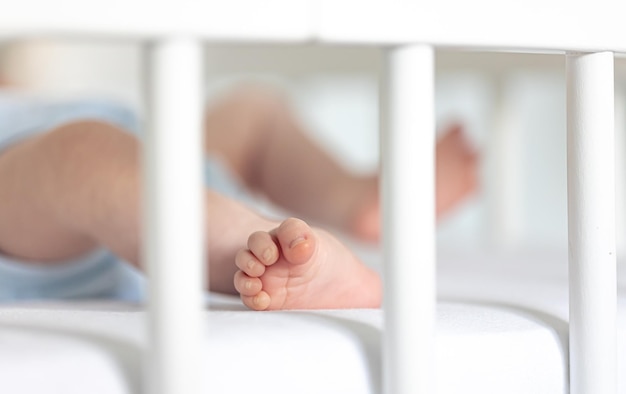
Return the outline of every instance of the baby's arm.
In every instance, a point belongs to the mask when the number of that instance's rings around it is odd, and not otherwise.
[[[138,141],[132,136],[105,123],[84,121],[62,126],[48,133],[28,139],[0,154],[0,249],[3,253],[24,259],[53,262],[79,256],[100,244],[106,245],[119,255],[133,262],[138,261],[139,223],[138,187],[139,165]]]

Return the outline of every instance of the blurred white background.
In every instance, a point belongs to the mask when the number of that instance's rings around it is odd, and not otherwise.
[[[481,191],[439,223],[439,242],[441,247],[481,247],[567,248],[566,162],[564,57],[554,55],[528,55],[440,51],[437,56],[437,117],[440,127],[457,120],[465,124],[470,140],[482,154]],[[378,162],[378,92],[385,54],[380,50],[367,47],[311,47],[263,46],[207,47],[206,56],[207,97],[238,81],[252,78],[278,85],[291,95],[295,106],[310,127],[313,136],[354,171],[374,171]],[[87,41],[50,42],[39,41],[17,44],[2,48],[0,75],[17,88],[54,97],[98,96],[112,98],[143,112],[142,81],[145,73],[140,46],[133,43],[94,43]],[[621,188],[624,167],[621,152],[618,158],[618,200],[625,201]],[[618,221],[619,246],[624,244],[623,210],[620,206]],[[623,128],[623,111],[618,93],[617,126]],[[624,67],[618,59],[616,66],[619,87]],[[622,135],[618,133],[618,146],[624,146]]]

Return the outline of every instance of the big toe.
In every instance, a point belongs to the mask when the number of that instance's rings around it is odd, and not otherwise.
[[[307,223],[299,219],[291,218],[286,220],[275,230],[274,234],[280,245],[284,258],[289,262],[293,264],[303,264],[308,262],[312,257],[316,249],[317,241],[314,232]]]

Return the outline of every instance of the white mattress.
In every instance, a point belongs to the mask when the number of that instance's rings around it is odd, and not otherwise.
[[[506,255],[440,255],[438,320],[436,337],[438,393],[513,393],[551,394],[567,392],[567,283],[566,254],[543,254]],[[380,338],[384,319],[380,310],[253,312],[245,310],[235,298],[213,297],[207,316],[210,322],[206,337],[206,381],[208,392],[219,393],[379,393],[381,385]],[[141,391],[142,351],[145,346],[145,314],[140,306],[106,303],[57,303],[53,304],[7,305],[0,308],[0,391],[10,393],[136,393]],[[624,366],[626,351],[626,294],[621,280],[619,308],[619,344],[620,366]],[[620,393],[626,393],[624,374],[620,374]]]

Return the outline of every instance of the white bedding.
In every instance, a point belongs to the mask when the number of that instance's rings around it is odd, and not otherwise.
[[[515,393],[550,394],[566,392],[567,372],[566,338],[567,334],[567,282],[566,255],[542,253],[506,255],[440,255],[438,288],[440,297],[437,326],[437,381],[439,393]],[[210,322],[206,338],[206,379],[208,392],[215,393],[379,393],[381,385],[380,337],[383,319],[381,310],[254,312],[245,310],[235,298],[215,297],[211,300]],[[145,345],[145,314],[140,306],[109,303],[5,305],[0,309],[0,361],[1,391],[9,393],[135,393],[141,390],[141,350]],[[621,285],[618,316],[620,365],[624,367],[626,323],[626,296]],[[620,374],[620,393],[626,393],[624,374]]]

